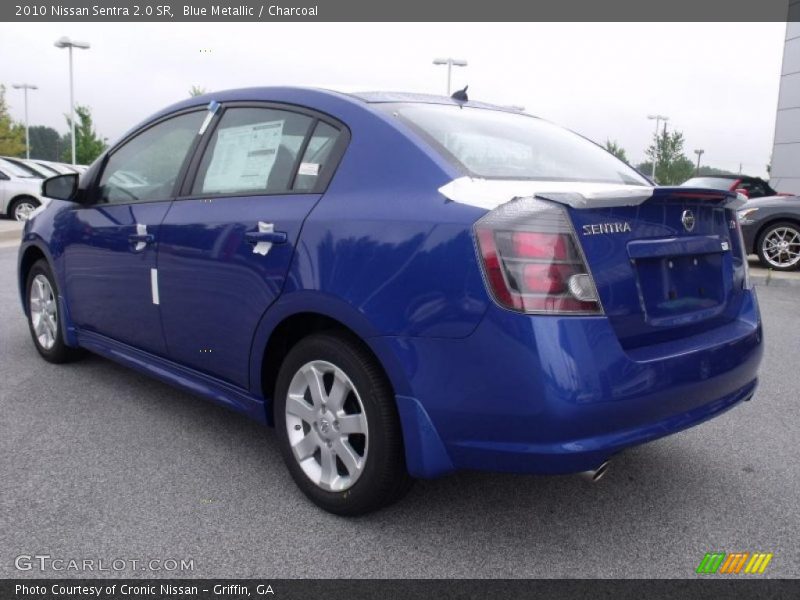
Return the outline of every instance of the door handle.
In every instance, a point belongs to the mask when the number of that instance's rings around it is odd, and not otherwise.
[[[133,250],[138,252],[144,250],[147,246],[155,241],[154,234],[147,234],[147,225],[138,223],[136,225],[136,233],[131,234],[128,236],[129,242],[133,246]]]
[[[245,237],[248,243],[253,244],[257,244],[261,242],[267,242],[273,244],[285,244],[288,240],[287,232],[277,231],[258,231],[256,232],[246,232]]]
[[[150,244],[154,242],[154,235],[150,234],[130,234],[128,237],[130,243],[141,243]]]

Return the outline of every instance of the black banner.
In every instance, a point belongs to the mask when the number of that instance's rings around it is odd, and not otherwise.
[[[763,600],[800,597],[800,580],[763,580],[712,576],[690,580],[286,580],[128,580],[102,579],[46,580],[0,580],[0,598],[19,600],[232,600],[254,599],[307,600],[412,600],[417,599],[458,600],[588,598],[613,600],[671,598],[686,600],[705,598],[718,600],[748,598]]]
[[[800,3],[796,0],[762,0],[758,2],[730,2],[726,0],[671,0],[667,2],[651,0],[573,0],[566,2],[551,0],[528,2],[517,0],[493,0],[489,2],[465,2],[461,0],[378,2],[371,0],[179,0],[4,0],[0,5],[0,21],[33,22],[110,22],[114,21],[141,22],[159,21],[164,22],[246,22],[318,21],[325,22],[415,21],[423,22],[520,21],[692,21],[696,22],[773,21],[800,20]]]

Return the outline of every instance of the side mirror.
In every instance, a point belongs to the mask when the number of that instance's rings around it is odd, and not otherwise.
[[[742,194],[745,198],[749,198],[749,194],[746,189],[740,188],[738,188],[734,191],[738,194]]]
[[[78,174],[63,174],[46,179],[42,185],[42,195],[46,197],[61,200],[73,201],[77,194],[79,177]]]

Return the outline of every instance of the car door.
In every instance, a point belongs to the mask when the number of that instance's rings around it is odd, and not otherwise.
[[[173,204],[161,227],[158,271],[163,327],[170,355],[176,361],[242,387],[248,387],[251,341],[262,315],[281,292],[302,224],[319,198],[347,142],[344,127],[303,109],[269,105],[233,105],[225,107],[200,151],[196,154],[182,194]]]
[[[207,111],[195,110],[165,118],[135,134],[109,153],[94,185],[90,188],[91,204],[77,206],[66,215],[68,222],[64,228],[65,284],[72,320],[81,330],[97,333],[138,348],[162,355],[166,354],[160,319],[156,269],[159,229],[188,161]],[[118,175],[122,172],[136,173],[139,179],[133,182]]]

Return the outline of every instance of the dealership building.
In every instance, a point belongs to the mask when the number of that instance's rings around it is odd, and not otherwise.
[[[781,192],[800,194],[800,0],[791,0],[789,13],[794,22],[787,22],[784,51],[782,65],[778,106],[777,111],[774,144],[771,163],[770,182],[773,188]]]

